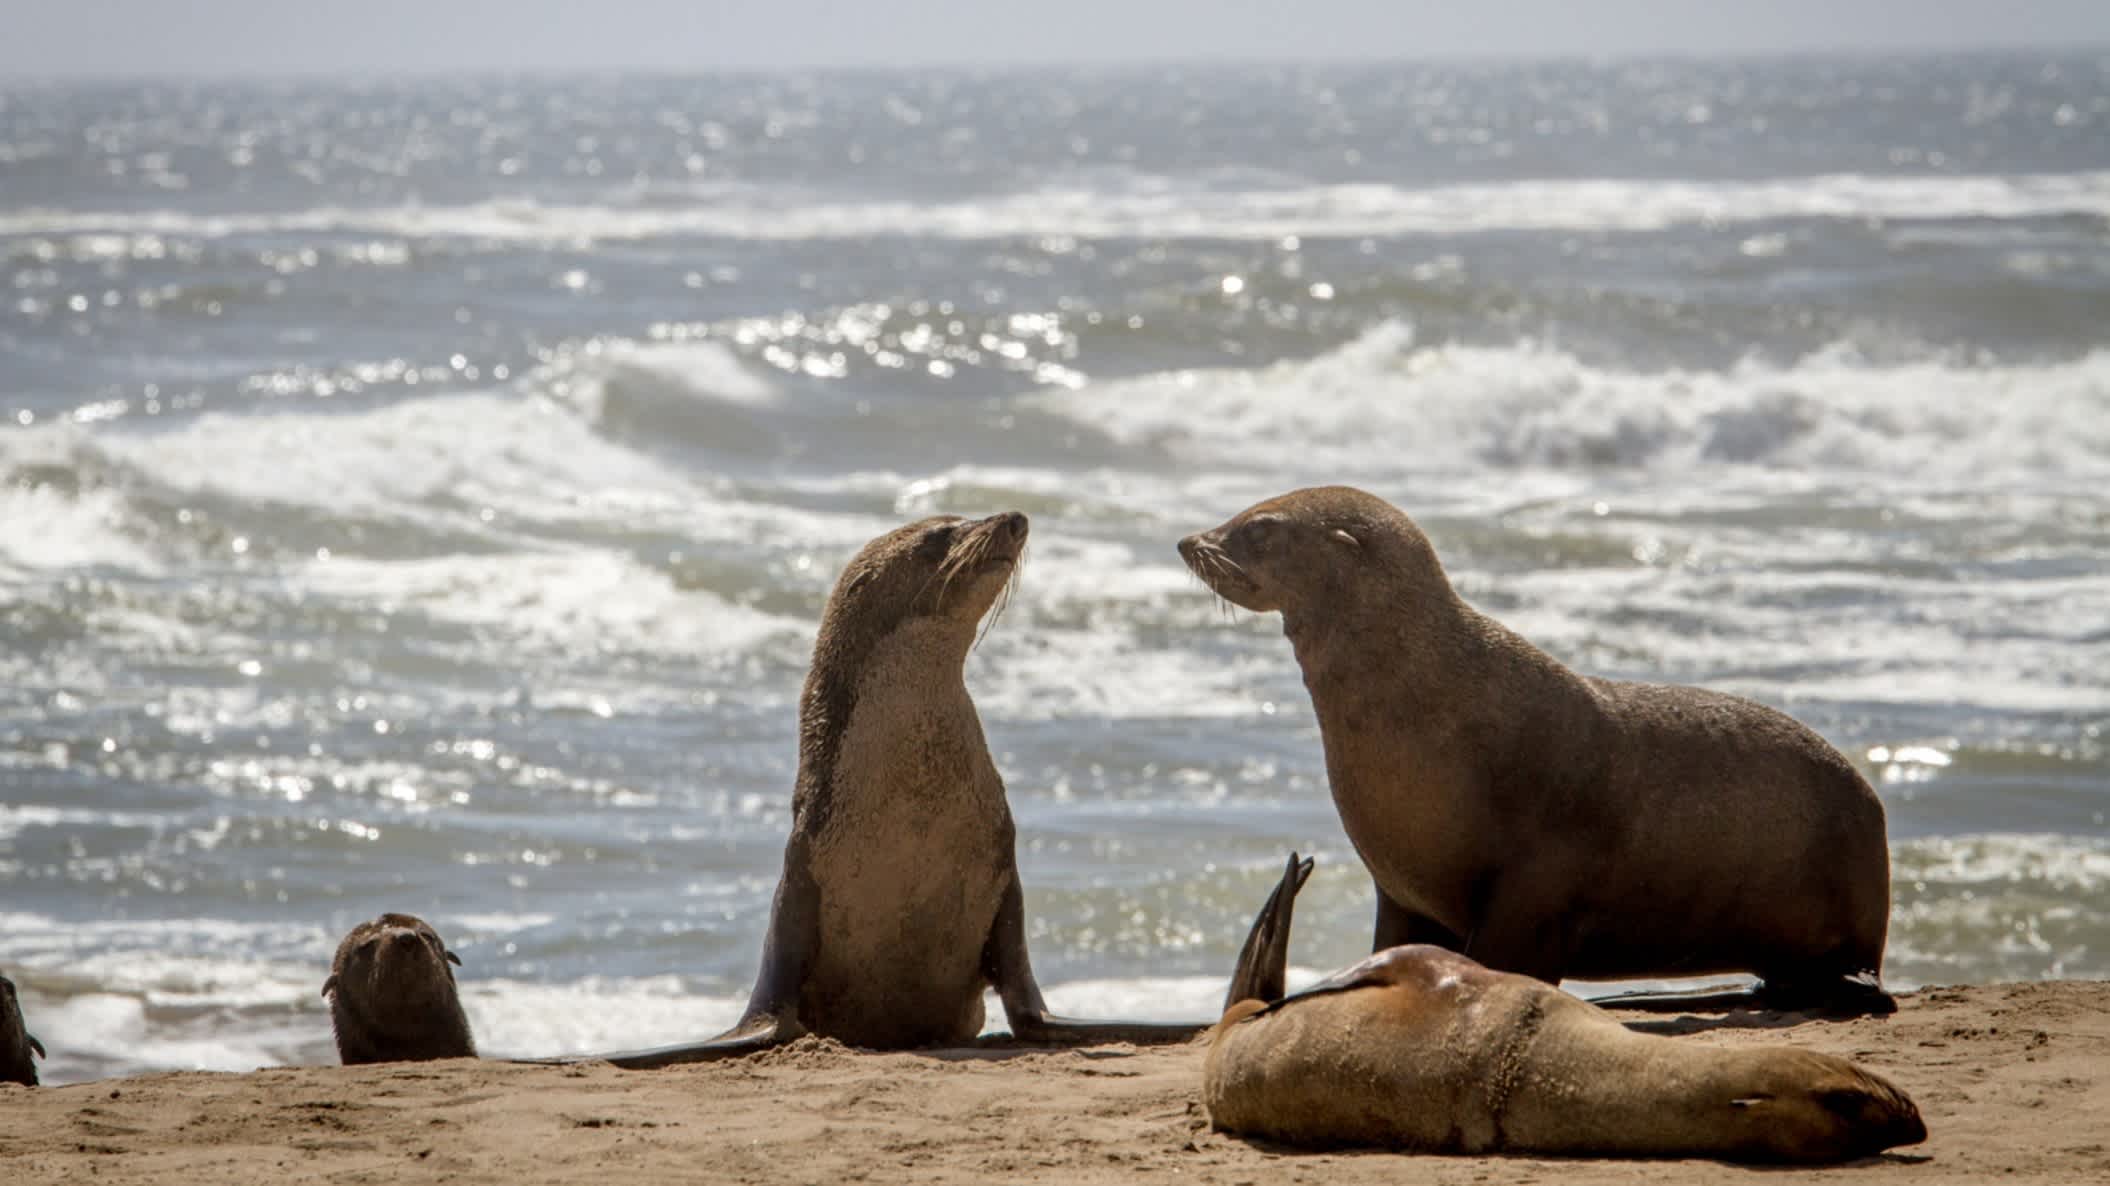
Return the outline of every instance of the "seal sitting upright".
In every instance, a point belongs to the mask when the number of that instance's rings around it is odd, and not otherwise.
[[[1763,979],[1757,999],[1775,1007],[1887,1013],[1895,1006],[1878,984],[1890,903],[1884,810],[1870,786],[1841,754],[1806,727],[1767,706],[1707,690],[1582,677],[1467,604],[1454,592],[1426,536],[1402,511],[1359,489],[1303,489],[1259,504],[1178,546],[1189,567],[1217,594],[1252,612],[1280,612],[1319,719],[1329,781],[1345,829],[1376,883],[1378,908],[1373,949],[1432,942],[1490,966],[1555,982],[1564,977],[1611,979],[1753,972]]]
[[[1294,996],[1280,998],[1294,896],[1310,866],[1292,855],[1283,879],[1259,916],[1233,980],[1234,990],[1253,994],[1231,1004],[1215,1033],[1204,1067],[1203,1101],[1212,1125],[1220,1130],[1313,1147],[1376,1145],[1428,1152],[1720,1158],[1815,1163],[1860,1157],[1925,1139],[1925,1126],[1912,1100],[1893,1084],[1838,1057],[1781,1046],[1729,1048],[1631,1031],[1602,1009],[1526,977],[1493,971],[1455,953],[1427,945],[1391,947]]]
[[[740,1055],[810,1032],[874,1050],[970,1041],[982,1029],[984,987],[995,987],[1015,1037],[1028,1042],[1184,1040],[1204,1025],[1074,1021],[1049,1014],[1030,967],[1012,816],[964,679],[964,665],[981,620],[1013,581],[1029,529],[1025,515],[1011,511],[974,522],[944,515],[903,526],[869,542],[846,566],[826,606],[801,700],[798,767],[792,821],[756,983],[743,1018],[726,1034],[705,1042],[603,1057],[623,1067],[646,1068]]]
[[[10,1082],[35,1087],[40,1081],[31,1055],[45,1057],[46,1053],[41,1043],[27,1031],[14,983],[4,976],[0,976],[0,1082]]]
[[[450,966],[461,962],[426,922],[408,914],[386,913],[353,929],[341,941],[321,993],[331,1001],[332,1027],[342,1062],[347,1065],[395,1061],[418,1061],[475,1056],[476,1051]]]

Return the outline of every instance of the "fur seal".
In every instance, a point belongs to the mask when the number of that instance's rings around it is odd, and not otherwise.
[[[906,525],[872,540],[846,565],[824,610],[800,709],[798,766],[792,821],[756,983],[742,1019],[722,1036],[699,1043],[599,1056],[627,1068],[647,1068],[741,1055],[811,1033],[870,1049],[903,1049],[972,1040],[982,1028],[984,987],[995,987],[1015,1037],[1028,1043],[1185,1040],[1206,1025],[1076,1021],[1049,1014],[1030,967],[1013,818],[963,677],[980,621],[1011,587],[1029,531],[1026,515],[1007,511],[976,521],[942,515]]]
[[[1385,950],[1292,997],[1234,1002],[1216,1029],[1204,1064],[1203,1101],[1212,1125],[1219,1130],[1306,1146],[1374,1145],[1430,1152],[1672,1157],[1811,1163],[1850,1159],[1925,1140],[1926,1129],[1911,1098],[1891,1083],[1840,1058],[1783,1046],[1727,1049],[1629,1030],[1602,1009],[1524,976],[1492,971],[1459,954],[1424,944]],[[1302,877],[1293,854],[1289,870],[1257,920],[1234,981],[1280,993],[1293,900]]]
[[[342,1062],[347,1065],[394,1061],[417,1061],[476,1056],[468,1021],[460,1005],[450,964],[461,963],[430,926],[412,914],[385,913],[352,929],[339,944],[321,994],[330,1000],[333,1031]]]
[[[26,1029],[14,983],[5,976],[0,976],[0,1081],[32,1086],[38,1085],[39,1080],[32,1056],[46,1057],[45,1047]]]
[[[1304,488],[1257,505],[1178,546],[1190,569],[1221,597],[1252,612],[1280,612],[1318,716],[1331,789],[1345,829],[1376,883],[1378,904],[1373,950],[1427,942],[1545,981],[1754,972],[1764,985],[1733,1002],[1869,1013],[1895,1010],[1878,983],[1889,912],[1889,867],[1884,811],[1872,788],[1843,756],[1803,724],[1755,702],[1702,689],[1582,677],[1466,603],[1454,592],[1426,536],[1402,511],[1359,489]],[[1692,1008],[1714,1000],[1658,998],[1659,1003]]]

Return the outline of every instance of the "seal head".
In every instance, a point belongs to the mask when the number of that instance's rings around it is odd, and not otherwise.
[[[387,913],[353,928],[340,943],[321,993],[330,1000],[333,1031],[341,1059],[347,1065],[392,1061],[416,1061],[475,1056],[476,1050],[450,965],[461,964],[429,924],[410,914]]]

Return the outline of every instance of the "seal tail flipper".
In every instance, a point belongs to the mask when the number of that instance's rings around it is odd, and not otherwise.
[[[1285,993],[1287,955],[1295,898],[1313,871],[1314,861],[1291,852],[1281,878],[1256,917],[1238,958],[1224,1002],[1227,1011],[1243,1000],[1256,1000],[1266,1003],[1281,999]]]

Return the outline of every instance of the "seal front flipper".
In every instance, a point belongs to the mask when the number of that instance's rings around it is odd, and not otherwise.
[[[982,957],[984,975],[998,992],[1014,1037],[1028,1043],[1081,1045],[1106,1042],[1167,1043],[1184,1041],[1210,1027],[1205,1024],[1083,1020],[1060,1017],[1049,1012],[1031,969],[1025,934],[1022,889],[1014,866]]]
[[[1643,990],[1594,998],[1599,1007],[1644,1012],[1723,1012],[1748,1009],[1810,1013],[1837,1019],[1866,1016],[1886,1016],[1897,1011],[1896,999],[1883,988],[1874,974],[1863,972],[1827,981],[1769,979],[1750,985],[1663,992]]]
[[[1242,948],[1223,1005],[1227,1011],[1243,1000],[1254,1000],[1269,1003],[1284,997],[1288,947],[1295,898],[1313,871],[1314,861],[1291,852],[1282,877],[1257,916]]]

